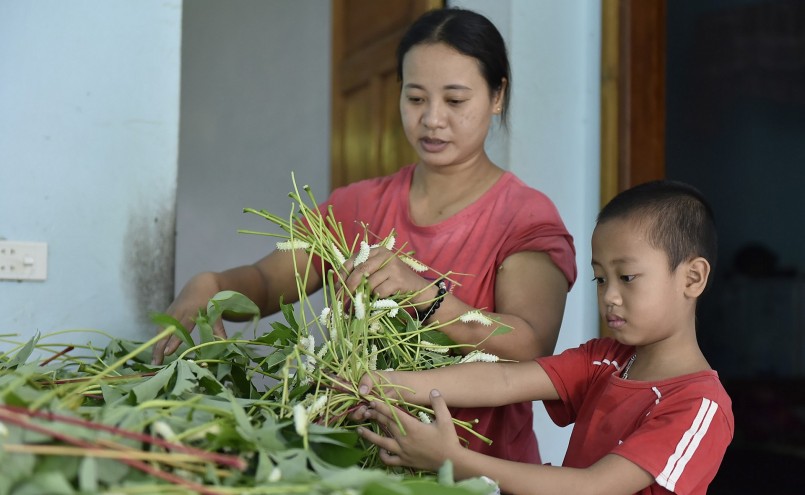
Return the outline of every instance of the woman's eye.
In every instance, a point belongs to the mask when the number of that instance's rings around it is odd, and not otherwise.
[[[629,282],[633,281],[635,277],[635,275],[623,275],[619,278],[623,281],[628,283]]]
[[[465,102],[466,100],[451,99],[447,101],[449,102],[448,103],[452,105],[459,105]]]
[[[408,102],[413,103],[420,103],[424,100],[420,97],[408,96],[407,99]]]

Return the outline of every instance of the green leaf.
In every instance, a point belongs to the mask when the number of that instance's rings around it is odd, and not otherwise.
[[[490,334],[490,338],[492,336],[496,336],[506,334],[512,331],[512,328],[507,326],[499,326]]]
[[[285,304],[280,302],[281,311],[286,321],[290,326],[294,332],[295,336],[299,331],[299,326],[295,318],[294,309],[293,305],[289,304]]]
[[[8,453],[3,450],[1,441],[0,444],[0,494],[10,493],[10,489],[17,481],[29,479],[32,475],[36,466],[37,459],[35,455],[24,453]],[[1,439],[9,443],[17,444],[23,442],[23,432],[20,428],[13,426],[7,426],[9,433],[8,437]]]
[[[436,330],[430,330],[422,333],[422,340],[430,342],[439,346],[447,346],[445,347],[456,345],[455,341],[454,341],[448,336],[444,333],[440,331]]]
[[[96,458],[88,456],[81,460],[78,474],[79,488],[82,492],[91,493],[96,493],[98,490],[98,467]]]
[[[171,392],[172,396],[179,398],[183,397],[185,393],[192,393],[197,387],[197,377],[187,361],[183,360],[176,360],[176,378],[175,383]]]
[[[37,332],[26,344],[15,353],[14,357],[4,363],[0,363],[3,367],[8,369],[15,368],[27,362],[40,338],[39,332]]]
[[[260,311],[257,305],[243,294],[233,291],[221,291],[211,298],[207,306],[207,313],[208,317],[211,321],[215,321],[225,315],[230,315],[241,318],[246,317],[250,317],[254,319],[259,319],[260,315]]]
[[[161,313],[154,313],[150,315],[151,321],[163,328],[167,328],[173,325],[176,329],[175,335],[177,335],[190,347],[194,346],[195,344],[188,330],[175,318],[167,314]]]
[[[153,376],[133,388],[132,392],[136,399],[137,403],[147,402],[156,398],[168,384],[175,374],[177,361],[175,361],[163,368]]]
[[[40,472],[15,487],[13,493],[15,495],[74,495],[75,493],[69,482],[62,473],[53,471],[48,472]]]
[[[413,493],[410,488],[402,484],[398,481],[393,483],[384,480],[382,481],[377,481],[371,482],[364,487],[363,495],[410,495]]]
[[[271,417],[265,419],[261,425],[257,427],[254,439],[256,443],[260,448],[270,452],[277,452],[288,449],[288,446],[284,440],[281,432],[288,424],[287,422],[283,423],[279,423]]]
[[[363,492],[365,494],[373,493],[380,494],[407,494],[410,492],[400,485],[401,477],[392,475],[380,470],[367,470],[354,467],[334,471],[330,474],[322,479],[321,485],[333,491],[351,488],[365,488]],[[378,491],[382,485],[384,491]],[[389,487],[393,489],[390,490],[384,487]]]
[[[295,341],[296,336],[296,332],[286,325],[280,322],[271,322],[272,331],[256,339],[256,342],[263,343],[269,345],[273,345],[278,341],[287,344]]]

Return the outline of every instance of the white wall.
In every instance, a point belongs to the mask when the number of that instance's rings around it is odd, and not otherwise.
[[[579,274],[576,284],[569,294],[556,352],[578,345],[597,335],[598,318],[595,288],[590,281],[590,242],[594,220],[599,208],[599,134],[600,2],[591,0],[569,2],[562,0],[513,0],[498,2],[483,0],[454,0],[449,4],[482,12],[496,24],[507,42],[512,70],[512,99],[508,134],[494,133],[491,142],[493,159],[516,174],[528,184],[546,193],[556,204],[575,242]],[[535,425],[543,461],[560,466],[572,428],[557,428],[548,417],[541,403],[535,403]]]
[[[0,281],[0,334],[19,333],[24,340],[37,331],[44,333],[69,329],[98,329],[139,340],[154,334],[146,314],[163,306],[172,292],[173,233],[179,120],[179,64],[181,0],[108,1],[104,0],[1,0],[0,9],[0,236],[10,240],[47,242],[49,247],[48,278],[42,282]],[[86,334],[59,337],[60,342],[87,342]],[[0,350],[11,346],[0,343]]]

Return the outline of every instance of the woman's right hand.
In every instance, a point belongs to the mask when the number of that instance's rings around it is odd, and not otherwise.
[[[195,326],[195,318],[202,309],[206,308],[209,301],[221,290],[215,273],[209,272],[203,272],[190,279],[167,309],[166,313],[175,318],[191,333]],[[158,342],[153,350],[152,365],[162,365],[165,356],[174,353],[182,342],[177,336],[173,335]],[[213,324],[213,334],[221,338],[226,338],[226,332],[221,318]]]

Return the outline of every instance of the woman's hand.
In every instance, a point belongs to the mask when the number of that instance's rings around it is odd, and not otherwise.
[[[379,435],[364,427],[360,427],[356,430],[364,438],[379,447],[380,458],[388,466],[403,466],[432,471],[437,471],[445,461],[454,457],[454,453],[462,449],[450,414],[444,399],[436,389],[430,392],[431,405],[435,415],[433,423],[427,424],[399,409],[391,408],[382,402],[374,401],[364,410],[363,419],[369,419],[378,423],[389,436]],[[397,424],[398,419],[402,429]]]
[[[370,291],[377,296],[383,298],[406,292],[420,293],[433,283],[418,275],[411,267],[407,265],[393,252],[381,246],[370,249],[368,258],[362,263],[357,266],[354,265],[356,256],[350,259],[343,265],[347,275],[344,281],[344,285],[352,294],[357,288],[365,277]],[[428,301],[427,295],[422,294],[414,303]],[[436,288],[430,296],[435,296]]]
[[[190,332],[195,328],[195,318],[198,314],[200,309],[204,309],[211,298],[221,290],[213,273],[206,272],[194,276],[184,287],[178,296],[167,309],[166,313],[174,317]],[[158,342],[153,349],[152,364],[161,365],[165,356],[174,353],[182,342],[178,337],[172,336]],[[225,340],[227,336],[222,320],[220,319],[213,324],[213,334]]]

